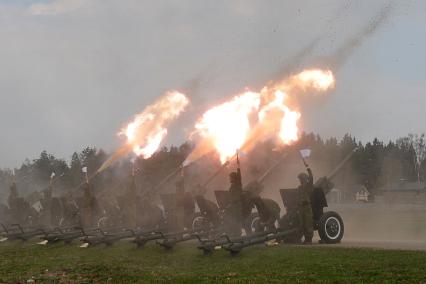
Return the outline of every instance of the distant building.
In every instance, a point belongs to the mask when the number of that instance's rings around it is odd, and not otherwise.
[[[358,190],[355,195],[355,200],[358,202],[369,202],[370,200],[370,193],[365,186],[360,186]]]
[[[399,182],[390,184],[378,190],[381,194],[380,200],[386,203],[391,203],[414,204],[426,204],[426,183],[422,182],[409,182],[402,180]]]
[[[366,188],[362,185],[353,185],[343,188],[345,189],[340,189],[334,188],[328,193],[327,198],[328,202],[333,203],[343,203],[364,202],[368,202],[370,194]]]

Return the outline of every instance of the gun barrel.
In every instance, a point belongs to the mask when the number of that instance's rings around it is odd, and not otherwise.
[[[353,156],[356,152],[358,149],[359,148],[354,148],[336,167],[327,175],[325,176],[325,180],[327,180],[329,184],[330,182],[339,172]],[[320,180],[319,178],[315,184],[315,187],[319,187],[324,182],[324,178],[320,178]]]
[[[181,165],[178,167],[168,175],[159,183],[153,187],[147,190],[142,193],[142,197],[143,197],[149,193],[160,188],[165,184],[172,178],[177,174],[178,174],[180,170],[181,170],[183,166]]]
[[[202,189],[199,193],[200,195],[204,195],[207,191],[207,187],[222,171],[222,170],[226,168],[230,162],[234,160],[237,156],[237,154],[234,154],[229,160],[220,166],[216,172],[212,175],[203,183],[201,187]]]
[[[355,148],[331,171],[327,176],[328,179],[330,180],[336,176],[337,174],[343,167],[353,156],[358,149],[359,148]]]
[[[271,167],[268,168],[262,176],[258,179],[257,178],[257,182],[261,184],[262,183],[267,179],[270,175],[284,160],[287,156],[287,154],[283,154],[278,161],[274,163]]]
[[[201,195],[204,195],[207,190],[207,185],[209,185],[222,171],[226,166],[227,164],[225,163],[212,175],[202,184],[201,189],[202,187]]]

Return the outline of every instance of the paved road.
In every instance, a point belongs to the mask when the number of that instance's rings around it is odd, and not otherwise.
[[[347,240],[343,239],[341,244],[332,245],[338,247],[366,248],[388,249],[397,250],[417,250],[426,251],[426,239],[424,242],[416,241],[391,241],[361,240],[363,241],[357,240]]]

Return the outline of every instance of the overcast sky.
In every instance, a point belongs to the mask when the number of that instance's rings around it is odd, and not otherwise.
[[[79,151],[87,145],[113,150],[120,142],[116,134],[133,116],[168,89],[185,89],[192,98],[192,104],[187,113],[177,123],[165,142],[166,144],[182,142],[198,114],[206,107],[248,87],[258,87],[281,71],[305,48],[318,38],[313,50],[304,57],[303,66],[312,66],[330,56],[365,27],[389,1],[383,0],[346,1],[342,0],[212,1],[72,0],[0,0],[0,128],[2,132],[0,143],[0,167],[18,166],[25,158],[34,159],[43,149],[68,160],[73,151]],[[422,0],[395,1],[389,17],[335,70],[337,89],[325,99],[303,107],[301,126],[303,130],[316,132],[324,136],[340,136],[348,132],[364,141],[377,137],[387,140],[397,138],[411,132],[426,132],[426,1]]]

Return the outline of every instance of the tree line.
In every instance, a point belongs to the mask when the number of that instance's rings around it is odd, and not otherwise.
[[[335,166],[350,152],[357,146],[357,151],[347,166],[351,173],[351,178],[343,183],[347,185],[361,184],[365,186],[374,194],[375,190],[388,184],[403,180],[421,182],[426,180],[426,154],[425,135],[410,134],[394,141],[384,142],[376,138],[372,141],[364,144],[348,134],[339,139],[333,137],[325,139],[314,133],[303,133],[297,143],[287,148],[296,151],[305,147],[312,150],[312,160],[320,161],[330,168]],[[8,194],[10,184],[15,181],[21,194],[27,195],[35,191],[41,191],[47,188],[52,174],[55,173],[55,188],[64,193],[78,188],[84,180],[83,167],[87,167],[89,176],[97,170],[108,157],[106,152],[95,147],[88,147],[79,152],[72,153],[69,161],[54,156],[46,151],[41,152],[38,158],[31,160],[26,160],[18,169],[0,169],[0,198],[4,201]],[[135,168],[138,173],[136,177],[138,182],[143,188],[149,188],[154,186],[183,162],[193,148],[193,144],[188,141],[179,146],[163,147],[150,158],[146,159],[137,158],[132,161],[130,157],[114,165],[92,180],[94,187],[100,189],[110,189],[122,185]],[[262,172],[276,155],[274,151],[275,145],[271,140],[257,146],[249,156],[249,169],[253,172]],[[217,157],[208,157],[204,163],[210,166],[218,164]],[[194,170],[189,174],[193,177],[204,174],[202,170]]]

